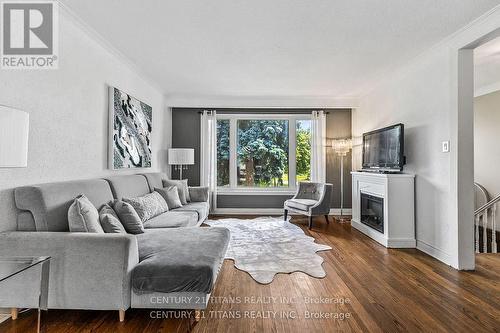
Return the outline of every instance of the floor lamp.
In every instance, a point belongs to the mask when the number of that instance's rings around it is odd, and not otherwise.
[[[341,191],[341,203],[340,222],[344,222],[343,216],[344,192],[344,177],[343,166],[344,158],[352,148],[352,139],[348,138],[344,139],[337,139],[332,141],[332,148],[336,154],[340,157],[340,169]]]
[[[168,150],[168,165],[174,165],[176,170],[179,170],[179,179],[182,180],[182,175],[183,169],[187,169],[187,165],[194,165],[194,149],[190,148],[172,148]]]

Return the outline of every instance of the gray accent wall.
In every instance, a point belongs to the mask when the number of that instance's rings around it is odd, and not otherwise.
[[[198,186],[200,182],[200,119],[200,113],[204,108],[172,108],[172,148],[195,148],[195,165],[189,166],[187,170],[183,170],[183,178],[188,178],[190,186]],[[334,184],[334,194],[332,200],[332,208],[340,208],[340,159],[330,148],[332,139],[351,137],[351,109],[323,109],[327,113],[327,156],[326,160],[327,166],[327,182]],[[218,208],[283,208],[283,201],[291,196],[283,195],[219,195],[217,201]],[[309,113],[314,109],[217,109],[217,113]],[[351,154],[349,153],[344,159],[344,208],[351,208]],[[179,175],[177,171],[172,168],[172,178],[177,179]]]
[[[188,180],[190,186],[200,186],[200,151],[201,139],[200,135],[201,127],[200,109],[182,108],[172,108],[172,148],[195,148],[195,164],[187,167],[187,170],[183,170],[183,178]],[[173,167],[171,167],[171,175],[172,179],[179,179],[179,172]]]

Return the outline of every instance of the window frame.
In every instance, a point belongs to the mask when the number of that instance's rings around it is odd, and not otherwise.
[[[252,193],[262,195],[272,195],[281,194],[286,195],[295,194],[297,188],[296,179],[296,131],[297,121],[302,120],[312,120],[311,116],[307,114],[245,114],[217,114],[217,120],[229,120],[229,149],[229,186],[217,187],[217,194],[247,195]],[[288,154],[288,171],[289,183],[288,187],[256,187],[238,186],[237,181],[237,120],[288,120],[288,133],[289,137]]]

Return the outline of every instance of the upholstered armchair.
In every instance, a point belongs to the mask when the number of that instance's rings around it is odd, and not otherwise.
[[[311,229],[314,216],[324,215],[328,224],[329,222],[328,216],[330,209],[330,205],[333,188],[333,185],[328,183],[300,182],[299,185],[298,190],[294,197],[284,202],[284,219],[287,220],[288,212],[296,213],[308,216],[309,218],[309,229]]]

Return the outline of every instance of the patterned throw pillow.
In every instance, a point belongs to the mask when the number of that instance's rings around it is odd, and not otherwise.
[[[163,186],[164,188],[172,186],[176,186],[178,190],[179,194],[179,197],[181,201],[182,205],[186,205],[189,201],[191,201],[189,193],[188,185],[188,181],[187,179],[181,180],[171,180],[163,179]]]
[[[162,196],[167,203],[169,209],[173,209],[182,207],[182,205],[181,201],[179,197],[179,192],[176,186],[169,186],[171,187],[161,188],[155,188],[154,190]]]
[[[138,215],[142,222],[144,222],[148,220],[165,212],[169,209],[167,204],[164,198],[157,192],[153,192],[140,197],[132,198],[123,198],[123,201],[129,203],[136,211]]]

